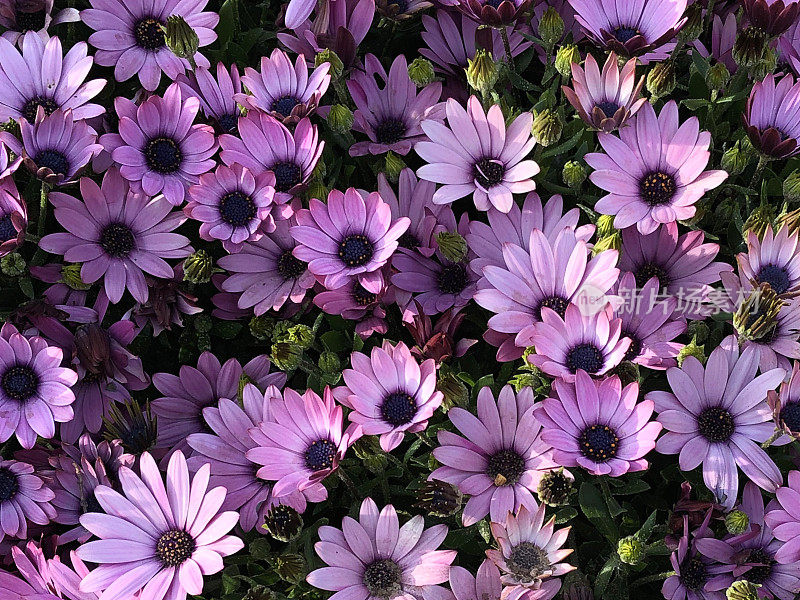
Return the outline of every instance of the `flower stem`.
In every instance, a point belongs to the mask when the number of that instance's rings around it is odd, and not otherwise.
[[[358,500],[358,496],[357,491],[353,482],[345,472],[341,466],[336,470],[337,475],[344,484],[349,493],[354,500]]]
[[[51,185],[43,181],[41,183],[40,203],[37,227],[37,235],[41,238],[44,233],[47,214],[48,199],[49,193],[51,189]]]
[[[753,189],[757,182],[760,176],[770,159],[768,156],[761,154],[759,157],[759,161],[753,174],[749,187]]]
[[[777,430],[760,446],[765,449],[766,449],[780,437],[783,433],[783,431],[779,429],[775,429]]]
[[[515,70],[514,60],[512,54],[508,35],[506,26],[500,27],[501,36],[507,61],[510,69],[513,71]]]

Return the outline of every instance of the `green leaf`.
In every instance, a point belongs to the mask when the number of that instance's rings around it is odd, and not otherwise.
[[[34,291],[32,281],[29,277],[23,277],[18,280],[20,289],[28,298],[33,299],[35,294],[34,295]]]
[[[566,523],[578,516],[578,512],[575,508],[571,507],[565,507],[557,512],[555,516],[555,523],[559,525]]]
[[[597,529],[601,533],[615,546],[619,537],[618,531],[607,505],[601,493],[595,486],[587,482],[583,482],[579,489],[579,502],[581,510]]]
[[[236,25],[236,9],[235,4],[239,0],[225,0],[222,5],[219,11],[219,22],[215,30],[218,37],[218,43],[223,50],[226,49],[233,38]]]
[[[536,89],[536,85],[528,81],[509,68],[505,71],[513,87],[525,91],[532,91]]]
[[[708,71],[710,67],[708,59],[700,56],[698,52],[692,52],[691,55],[693,63],[700,75],[705,79],[707,76]]]
[[[348,335],[342,331],[328,331],[320,336],[320,340],[327,350],[338,353],[349,349],[349,342]]]
[[[638,531],[634,534],[636,538],[642,542],[646,542],[649,537],[650,536],[655,525],[656,520],[657,510],[654,510],[649,516]]]
[[[615,569],[619,566],[620,562],[617,554],[614,552],[608,559],[598,574],[595,580],[595,597],[600,598],[604,598],[606,589],[614,573]]]
[[[634,480],[623,482],[621,486],[614,489],[613,492],[616,495],[631,495],[641,493],[649,490],[651,487],[648,483],[641,479],[632,479]]]
[[[691,110],[696,110],[702,107],[708,106],[711,104],[708,100],[700,98],[690,98],[681,101],[682,104]]]
[[[570,139],[563,143],[547,150],[542,153],[541,158],[547,158],[549,157],[567,153],[580,143],[584,133],[584,129],[581,129],[573,136]]]

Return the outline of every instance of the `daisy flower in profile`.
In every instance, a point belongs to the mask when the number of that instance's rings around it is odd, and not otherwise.
[[[40,242],[40,248],[52,253],[63,255],[68,262],[81,262],[81,280],[87,284],[103,279],[105,291],[111,303],[118,303],[127,289],[138,302],[145,303],[150,295],[144,273],[158,277],[171,278],[174,272],[164,259],[171,258],[184,258],[192,253],[188,238],[173,232],[187,218],[180,212],[172,211],[172,205],[162,196],[150,199],[129,189],[129,185],[116,168],[107,170],[100,187],[91,179],[85,177],[80,180],[81,200],[60,192],[51,192],[49,198],[55,209],[56,220],[68,231],[46,235]]]
[[[55,436],[55,422],[67,422],[73,418],[72,404],[75,398],[71,388],[77,381],[77,372],[61,366],[63,353],[59,347],[49,345],[45,339],[38,336],[26,337],[7,321],[0,329],[0,442],[5,442],[15,435],[22,447],[28,449],[33,448],[39,435],[47,440]]]
[[[198,177],[215,166],[215,161],[211,158],[217,149],[213,127],[201,124],[193,125],[200,106],[199,100],[194,96],[183,98],[181,87],[173,82],[162,97],[152,95],[139,106],[127,99],[118,97],[114,104],[120,118],[118,134],[107,134],[100,138],[107,151],[111,152],[113,160],[121,165],[120,172],[127,180],[137,185],[150,197],[161,193],[172,204],[177,206],[184,202],[186,190],[189,186],[198,182]]]
[[[28,530],[28,522],[40,525],[46,525],[56,517],[56,511],[51,503],[54,497],[54,493],[34,471],[34,467],[27,463],[14,460],[0,460],[0,542],[6,536],[26,539]],[[3,413],[0,406],[0,415]]]
[[[777,488],[776,495],[776,501],[768,506],[764,520],[765,524],[773,530],[773,536],[784,543],[775,553],[774,558],[778,563],[787,565],[800,562],[800,471],[793,470],[788,473],[787,485]]]
[[[795,291],[800,287],[800,233],[796,229],[793,233],[788,226],[784,225],[776,234],[770,224],[766,229],[762,240],[755,232],[749,231],[747,238],[747,252],[738,254],[737,259],[740,275],[746,279],[769,284],[776,294],[781,295]]]
[[[617,4],[609,5],[602,0],[569,0],[576,13],[576,20],[582,25],[587,36],[600,46],[613,51],[623,56],[639,56],[655,49],[674,38],[675,34],[681,29],[686,21],[683,15],[687,5],[687,0],[680,0],[664,3],[659,0],[624,0]]]
[[[640,109],[647,99],[640,96],[645,79],[643,75],[637,82],[635,76],[636,59],[631,59],[619,70],[617,55],[612,51],[609,55],[601,72],[596,61],[591,54],[587,54],[583,69],[577,63],[572,63],[572,87],[564,85],[562,90],[583,121],[589,126],[606,133],[619,129],[623,125]]]
[[[106,110],[100,105],[89,102],[102,90],[106,83],[105,79],[85,80],[94,60],[87,55],[88,47],[84,41],[74,44],[64,57],[60,38],[54,37],[45,40],[34,32],[30,31],[25,34],[21,53],[4,35],[0,40],[0,121],[27,119],[30,123],[35,120],[38,108],[42,107],[48,115],[57,109],[72,110],[76,120],[83,120],[102,115]]]
[[[778,391],[769,391],[767,400],[773,414],[773,420],[777,429],[781,430],[785,435],[773,442],[774,445],[783,445],[789,443],[794,439],[800,439],[800,362],[794,361],[790,376],[781,385]]]
[[[742,119],[750,141],[763,154],[775,159],[787,158],[800,152],[800,119],[796,119],[798,98],[800,98],[800,85],[790,73],[777,80],[771,72],[762,80],[755,83],[746,104]]]
[[[409,228],[410,218],[402,217],[393,221],[390,206],[385,203],[377,192],[364,196],[354,188],[349,188],[344,192],[332,189],[325,204],[317,199],[311,199],[309,208],[298,211],[296,215],[297,225],[290,228],[290,234],[298,243],[293,252],[295,257],[307,263],[309,271],[319,278],[328,289],[335,289],[345,285],[354,277],[370,293],[379,293],[384,285],[383,267],[398,247],[398,239]]]
[[[213,172],[202,175],[197,183],[188,189],[189,201],[184,210],[187,216],[201,222],[199,233],[201,238],[208,241],[221,240],[225,250],[232,253],[241,250],[244,241],[256,241],[265,234],[275,230],[275,220],[272,213],[274,206],[276,214],[280,209],[273,204],[275,176],[269,170],[254,176],[246,167],[235,164],[231,167],[221,165]]]
[[[536,405],[533,416],[541,423],[543,442],[553,446],[553,459],[556,464],[568,467],[580,466],[594,475],[622,476],[626,473],[646,470],[649,462],[643,457],[655,447],[657,437],[662,428],[661,424],[651,421],[654,405],[652,400],[637,402],[640,386],[634,381],[623,388],[617,375],[597,381],[591,378],[585,371],[580,370],[576,373],[574,385],[558,378],[554,383],[554,396],[546,399]]]
[[[482,25],[497,27],[512,25],[522,16],[531,4],[531,0],[441,0],[441,4],[448,6],[453,6]]]
[[[28,223],[27,206],[24,200],[18,193],[13,194],[6,189],[0,188],[0,257],[4,256],[15,250],[24,243]]]
[[[190,67],[189,61],[177,57],[166,45],[164,26],[168,17],[174,15],[182,17],[198,36],[198,47],[208,46],[217,38],[214,28],[220,20],[216,12],[203,12],[208,0],[187,3],[176,0],[90,0],[91,8],[81,11],[81,20],[94,31],[87,42],[98,49],[94,56],[100,66],[114,67],[116,81],[125,81],[136,75],[144,88],[152,93],[158,86],[163,72],[170,81]],[[208,61],[198,52],[194,58],[200,67],[209,67]]]
[[[716,564],[712,559],[699,552],[698,543],[704,539],[713,538],[714,534],[708,526],[713,510],[708,510],[702,523],[699,527],[690,532],[688,515],[683,515],[683,534],[680,538],[675,550],[670,556],[670,563],[675,573],[667,578],[664,582],[661,590],[664,597],[676,600],[727,600],[724,590],[713,589],[715,577],[724,570],[724,566]]]
[[[519,600],[526,598],[533,600],[548,600],[554,597],[561,586],[561,576],[575,569],[575,567],[562,561],[573,552],[573,549],[561,549],[568,537],[571,527],[555,530],[555,516],[545,523],[545,513],[546,505],[543,503],[532,509],[523,506],[516,514],[509,512],[502,521],[492,521],[490,525],[493,538],[499,544],[499,549],[486,550],[487,557],[499,568],[504,589],[502,597],[506,600]]]
[[[437,550],[448,534],[448,526],[441,524],[425,529],[423,516],[416,515],[400,528],[397,512],[391,504],[379,511],[377,505],[370,497],[361,504],[358,520],[345,516],[340,529],[325,525],[319,528],[320,541],[315,544],[315,552],[327,566],[311,572],[306,579],[315,588],[338,592],[333,595],[339,598],[356,597],[373,600],[401,597],[410,600],[422,600],[424,594],[429,593],[439,597],[446,591],[437,585],[448,581],[450,566],[456,556],[455,550]]]
[[[466,111],[455,99],[449,99],[446,105],[447,125],[432,119],[423,120],[421,127],[430,140],[418,142],[415,147],[417,154],[428,163],[417,170],[419,178],[443,184],[435,193],[432,200],[436,204],[447,204],[471,194],[477,209],[485,211],[492,207],[507,214],[513,204],[513,194],[532,191],[535,187],[532,177],[539,172],[539,166],[532,160],[525,160],[537,141],[531,135],[532,114],[526,111],[514,119],[507,130],[501,108],[495,104],[486,113],[476,96],[468,99]]]
[[[391,151],[406,156],[416,142],[426,139],[420,124],[423,119],[441,121],[444,117],[444,107],[438,103],[443,85],[439,82],[432,82],[417,92],[417,87],[410,79],[405,55],[398,55],[393,62],[388,75],[378,59],[372,53],[365,56],[365,71],[355,71],[346,84],[357,108],[354,114],[354,129],[367,135],[371,140],[354,144],[350,149],[350,155],[381,154]]]
[[[589,177],[594,184],[610,193],[599,199],[594,208],[602,214],[615,215],[614,226],[619,230],[635,224],[642,234],[652,233],[660,225],[691,218],[696,212],[695,204],[705,193],[721,184],[727,177],[727,172],[720,170],[705,171],[710,155],[711,134],[705,130],[700,133],[698,117],[692,117],[679,125],[677,104],[671,100],[662,109],[658,117],[649,102],[642,106],[631,125],[619,130],[619,138],[607,133],[598,134],[598,140],[606,153],[589,153],[584,157],[588,165],[596,170]]]
[[[388,453],[401,443],[406,432],[413,433],[424,430],[430,418],[443,401],[443,394],[436,390],[436,364],[431,358],[418,364],[406,345],[401,342],[394,346],[385,340],[382,347],[373,347],[370,356],[357,352],[351,354],[352,369],[344,369],[343,376],[346,386],[333,390],[337,400],[352,410],[348,417],[352,422],[361,425],[364,435],[380,435],[380,446]]]
[[[119,472],[122,494],[106,486],[97,486],[95,495],[104,513],[87,513],[80,518],[81,524],[99,539],[84,543],[76,552],[82,560],[98,564],[80,583],[80,590],[86,593],[103,591],[102,598],[128,598],[140,591],[142,597],[157,600],[201,594],[203,586],[203,577],[219,572],[223,567],[222,558],[243,549],[244,543],[237,537],[226,535],[237,523],[240,515],[232,511],[219,512],[227,493],[223,486],[208,490],[210,466],[205,464],[191,479],[183,453],[175,452],[169,462],[166,474],[166,487],[154,459],[146,452],[139,459],[139,477],[128,467],[121,467]]]
[[[541,425],[534,416],[534,400],[532,387],[525,387],[517,395],[509,384],[501,389],[496,402],[489,386],[479,389],[477,403],[477,416],[458,406],[448,411],[448,417],[462,436],[443,430],[438,431],[439,447],[433,450],[433,455],[442,465],[430,475],[429,480],[443,481],[456,485],[462,493],[472,495],[464,509],[462,520],[465,527],[473,525],[489,514],[492,521],[502,521],[508,512],[518,512],[523,506],[535,511],[537,507],[535,496],[540,480],[546,471],[557,466],[552,460],[551,447],[541,439]]]
[[[260,71],[246,66],[242,80],[249,93],[237,93],[234,98],[248,109],[261,111],[288,125],[295,124],[302,118],[313,114],[318,107],[320,99],[327,91],[331,78],[329,73],[330,63],[324,62],[309,75],[306,60],[302,54],[297,57],[293,66],[288,55],[280,49],[275,48],[269,57],[263,56],[260,63]]]
[[[384,306],[387,290],[385,286],[378,294],[368,292],[358,281],[354,280],[342,287],[317,293],[314,297],[314,302],[323,312],[341,317],[348,320],[356,321],[355,332],[364,339],[368,338],[373,332],[385,335],[388,330]]]
[[[735,337],[729,336],[710,355],[705,367],[695,357],[687,356],[680,368],[674,367],[666,371],[671,391],[651,391],[645,398],[654,402],[659,421],[668,432],[657,441],[656,450],[663,454],[679,454],[680,470],[689,471],[702,464],[705,484],[725,507],[733,507],[738,493],[738,465],[749,479],[765,490],[774,492],[782,480],[780,470],[759,445],[768,439],[774,430],[770,409],[766,401],[767,393],[777,387],[786,374],[784,369],[772,369],[756,377],[758,366],[758,354],[755,348],[745,348],[741,355]]]
[[[176,81],[181,87],[183,98],[196,97],[200,102],[200,106],[206,118],[213,122],[218,133],[236,133],[238,126],[238,120],[242,113],[240,107],[237,103],[236,97],[242,90],[238,66],[234,63],[228,69],[223,62],[218,62],[216,69],[216,78],[210,69],[200,67],[179,76]]]
[[[317,127],[311,124],[308,118],[301,119],[292,133],[281,123],[267,114],[260,111],[251,111],[248,115],[239,119],[239,137],[227,134],[220,136],[219,143],[221,148],[220,157],[225,164],[229,166],[238,163],[246,167],[254,174],[269,170],[275,174],[276,202],[282,204],[287,202],[304,188],[323,151],[324,141],[319,140]]]
[[[796,0],[743,0],[742,3],[745,15],[751,25],[760,29],[770,37],[777,37],[784,33],[796,22],[800,5]]]
[[[34,32],[46,43],[50,37],[48,30],[50,26],[79,21],[81,16],[76,8],[64,8],[53,14],[54,0],[10,0],[0,3],[0,24],[5,29],[2,36],[13,44],[19,43],[27,32]]]

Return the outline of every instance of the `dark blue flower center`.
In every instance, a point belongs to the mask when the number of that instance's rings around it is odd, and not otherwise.
[[[642,343],[636,335],[629,333],[622,332],[622,337],[627,337],[632,341],[623,359],[625,361],[632,361],[640,356],[643,348]]]
[[[54,173],[64,175],[68,174],[69,170],[69,164],[65,155],[61,152],[57,150],[44,150],[37,155],[34,161],[38,167],[42,167],[50,169]]]
[[[604,462],[616,456],[619,444],[619,439],[614,430],[606,425],[599,424],[595,424],[583,430],[578,441],[581,453],[587,458],[596,462]]]
[[[399,142],[405,134],[406,130],[405,124],[401,120],[394,118],[387,118],[378,125],[375,130],[375,135],[378,143],[389,145]]]
[[[285,280],[296,279],[306,271],[306,263],[296,258],[290,249],[283,252],[278,259],[277,264],[277,269],[279,273]]]
[[[379,559],[367,566],[364,572],[363,579],[364,584],[371,596],[383,599],[388,599],[396,596],[401,592],[402,570],[398,564],[389,559]]]
[[[782,294],[788,291],[791,283],[788,270],[784,267],[771,264],[767,264],[760,269],[757,275],[757,279],[759,283],[766,283],[770,285],[776,294]]]
[[[635,273],[635,279],[637,284],[641,289],[651,278],[655,277],[658,279],[660,288],[665,288],[669,286],[671,280],[667,271],[663,266],[655,264],[651,262],[646,262],[639,267]]]
[[[417,407],[415,399],[405,392],[399,391],[386,396],[381,406],[381,413],[384,421],[395,427],[410,423],[417,412]]]
[[[18,233],[12,221],[11,215],[9,214],[0,217],[0,243],[16,238]]]
[[[336,452],[336,446],[329,439],[323,439],[313,442],[307,449],[305,455],[306,465],[312,471],[328,470],[332,468]]]
[[[791,402],[784,405],[780,412],[780,420],[793,432],[800,432],[800,402]]]
[[[566,310],[570,303],[570,301],[558,296],[551,296],[541,300],[539,304],[535,309],[535,313],[538,319],[541,320],[541,314],[542,308],[548,308],[556,312],[560,317],[564,318]]]
[[[100,236],[100,244],[106,253],[110,256],[117,258],[125,257],[135,248],[135,238],[133,233],[129,226],[121,223],[111,223],[104,228]]]
[[[302,179],[302,171],[300,167],[294,163],[289,162],[275,164],[272,168],[276,179],[275,189],[280,192],[287,192],[296,185],[300,183]]]
[[[642,34],[639,30],[635,28],[626,26],[622,26],[615,29],[613,33],[614,36],[619,42],[624,43],[628,41],[634,37]]]
[[[691,591],[698,591],[702,589],[708,579],[708,573],[706,565],[700,559],[695,557],[686,560],[680,567],[680,580],[684,587]]]
[[[238,122],[239,114],[234,114],[226,114],[221,116],[217,121],[219,129],[224,133],[234,134],[238,128]]]
[[[142,48],[152,51],[158,50],[162,48],[166,45],[165,34],[162,23],[154,17],[148,17],[140,20],[134,25],[133,32],[137,44]]]
[[[729,411],[722,407],[712,407],[704,410],[698,417],[698,429],[701,435],[711,442],[716,443],[728,442],[735,430],[735,423],[733,417]]]
[[[19,489],[19,483],[18,476],[7,467],[2,467],[0,470],[0,503],[9,501],[15,497]]]
[[[443,266],[438,275],[437,280],[439,290],[444,294],[458,295],[467,287],[469,280],[466,266],[460,263],[453,263],[448,265]]]
[[[273,102],[271,109],[285,117],[290,116],[294,107],[301,103],[300,101],[294,97],[290,96],[283,96]]]
[[[485,158],[474,164],[473,175],[475,180],[482,187],[487,189],[500,183],[503,179],[505,172],[505,167],[498,161],[489,158]]]
[[[579,369],[591,374],[597,373],[604,366],[604,358],[602,352],[594,344],[588,343],[575,346],[567,353],[566,364],[571,373],[576,373]]]
[[[18,31],[24,32],[31,31],[39,31],[45,27],[47,13],[45,9],[30,11],[25,11],[17,8],[15,12],[15,18]]]
[[[484,5],[488,5],[494,7],[492,8],[498,9],[500,5],[504,0],[484,0]]]
[[[191,557],[196,547],[196,543],[190,534],[183,530],[174,529],[176,530],[170,530],[162,534],[157,541],[155,554],[165,567],[176,567],[182,564]]]
[[[606,117],[612,117],[620,107],[617,103],[610,101],[606,100],[597,104],[596,107],[600,109],[604,113]]]
[[[7,369],[0,380],[0,386],[5,396],[20,402],[26,401],[32,397],[37,393],[39,386],[39,378],[36,372],[30,367],[26,365],[18,365]]]
[[[743,574],[743,578],[748,581],[755,584],[764,584],[772,574],[773,566],[776,562],[773,557],[762,548],[758,548],[751,551],[748,556],[746,562],[749,563],[757,563],[760,565],[751,567],[747,572]]]
[[[234,227],[241,227],[246,225],[255,217],[257,210],[255,205],[250,196],[239,190],[228,193],[219,200],[219,207],[220,215],[223,221]]]
[[[338,254],[341,260],[349,267],[357,267],[366,265],[372,257],[374,253],[374,246],[364,234],[349,234],[339,244]]]
[[[377,295],[366,290],[363,286],[356,282],[353,287],[352,294],[353,299],[358,306],[367,306],[377,301]]]
[[[488,460],[486,473],[492,480],[495,486],[515,485],[525,471],[525,461],[521,455],[514,450],[505,449],[497,452],[491,456]]]
[[[146,145],[144,151],[145,156],[148,167],[153,171],[163,174],[168,174],[173,173],[179,169],[183,158],[181,150],[175,140],[169,138],[161,137],[150,140]]]
[[[37,111],[40,106],[44,108],[45,115],[50,115],[58,109],[58,104],[53,99],[37,96],[27,101],[21,110],[21,114],[28,122],[33,123],[36,117]]]
[[[642,199],[645,203],[652,207],[663,205],[671,202],[677,189],[674,177],[668,174],[661,172],[651,172],[643,177],[639,183],[639,188]]]

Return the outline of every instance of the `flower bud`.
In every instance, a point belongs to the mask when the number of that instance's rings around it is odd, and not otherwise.
[[[556,9],[551,6],[545,11],[540,19],[538,26],[538,34],[546,49],[552,49],[556,43],[560,40],[564,33],[564,21]]]
[[[275,595],[268,587],[261,585],[255,585],[249,589],[242,599],[243,600],[275,600]]]
[[[249,328],[252,336],[261,341],[266,341],[270,339],[274,330],[275,324],[275,319],[267,315],[253,316],[249,323]]]
[[[271,348],[271,357],[272,361],[280,370],[289,372],[296,370],[300,363],[303,353],[302,349],[295,344],[290,342],[275,342]]]
[[[461,262],[467,257],[467,243],[464,237],[457,233],[445,232],[437,233],[436,241],[442,254],[449,260],[453,262]]]
[[[800,208],[791,211],[782,213],[778,218],[776,222],[776,230],[786,226],[788,229],[789,236],[800,230]]]
[[[353,112],[346,106],[341,104],[335,104],[330,107],[330,109],[327,120],[328,124],[335,133],[342,134],[349,132],[352,128],[354,120]]]
[[[468,405],[469,401],[469,391],[463,382],[451,372],[444,372],[440,371],[437,381],[436,389],[442,393],[444,397],[442,404],[442,409],[445,413],[451,408],[458,406],[464,407]]]
[[[411,80],[417,87],[423,87],[433,82],[435,78],[435,72],[432,63],[424,57],[417,57],[408,65],[408,73]]]
[[[775,207],[764,199],[751,213],[745,221],[743,228],[743,234],[746,238],[749,232],[755,233],[759,239],[762,239],[768,227],[772,226],[777,215]]]
[[[577,47],[575,44],[565,44],[560,47],[556,53],[555,64],[556,69],[563,77],[567,78],[571,77],[571,65],[574,63],[580,64],[581,57]]]
[[[748,68],[753,67],[761,61],[768,41],[766,35],[761,29],[750,26],[739,32],[736,38],[732,52],[733,59],[739,67]]]
[[[193,68],[195,67],[194,57],[198,50],[199,44],[199,40],[198,35],[182,16],[178,15],[171,15],[167,18],[165,30],[165,43],[175,56],[189,61]]]
[[[565,184],[572,189],[579,189],[587,177],[587,170],[579,161],[567,161],[562,170],[562,178]]]
[[[184,274],[183,279],[194,284],[201,284],[209,282],[214,271],[214,262],[212,257],[204,250],[197,250],[184,260],[183,267]]]
[[[16,252],[12,252],[0,258],[0,271],[5,275],[11,277],[16,277],[21,275],[26,272],[27,267],[26,262],[22,255]]]
[[[778,56],[777,50],[769,46],[765,48],[760,61],[750,69],[749,74],[756,81],[761,80],[769,74],[774,72],[777,66]]]
[[[673,60],[667,60],[667,61],[656,63],[647,74],[646,83],[647,90],[655,99],[669,95],[675,89],[677,82],[676,72]]]
[[[694,357],[704,364],[706,360],[703,344],[698,344],[695,338],[680,350],[677,359],[678,365],[681,366],[686,358],[690,356]]]
[[[795,202],[800,201],[800,169],[794,169],[787,177],[784,181],[782,187],[785,200],[789,202]]]
[[[389,151],[386,155],[385,160],[385,173],[388,180],[393,183],[397,182],[400,174],[406,165],[402,158],[393,152]]]
[[[749,529],[749,517],[743,510],[732,510],[725,516],[725,527],[729,534],[738,535],[743,533]]]
[[[717,62],[709,68],[706,77],[706,82],[709,88],[713,90],[721,90],[727,85],[730,79],[730,73],[725,64],[721,62]]]
[[[275,571],[281,579],[290,583],[298,583],[304,579],[307,573],[307,566],[305,560],[301,555],[294,553],[286,553],[274,557],[271,562]]]
[[[735,145],[727,149],[723,154],[721,160],[721,168],[726,171],[732,176],[740,175],[750,162],[750,156],[740,146],[739,141]],[[798,191],[800,194],[800,187]]]
[[[597,217],[596,226],[597,228],[596,233],[597,239],[616,234],[618,231],[614,226],[615,217],[612,215],[606,215],[602,214]]]
[[[386,454],[380,446],[377,437],[373,436],[364,436],[357,441],[353,446],[353,452],[362,462],[371,473],[380,473],[384,471],[388,464],[388,459]]]
[[[735,581],[726,591],[726,600],[759,600],[758,589],[762,586],[745,580],[741,580],[739,581]]]
[[[518,393],[527,387],[536,388],[541,382],[540,378],[535,373],[527,372],[522,372],[514,375],[508,382],[514,387],[516,393]]]
[[[87,284],[82,281],[80,273],[81,273],[82,264],[78,263],[63,265],[61,272],[61,282],[73,290],[80,291],[84,291],[91,288],[91,284]]]
[[[273,338],[278,342],[284,342],[293,344],[302,350],[308,349],[313,343],[315,336],[314,332],[309,326],[302,324],[292,324],[286,321],[282,321],[277,323],[273,332]]]
[[[550,146],[558,142],[561,137],[563,127],[563,123],[557,109],[546,108],[537,113],[534,110],[534,117],[532,127],[532,134],[540,145],[544,147]]]
[[[322,49],[315,57],[315,67],[318,67],[324,63],[329,63],[330,67],[329,71],[331,75],[332,79],[338,79],[342,75],[344,68],[343,62],[333,50],[327,49]]]
[[[495,86],[499,77],[500,69],[499,65],[492,57],[491,53],[484,49],[478,49],[474,58],[468,60],[468,65],[466,69],[467,80],[470,86],[477,91],[483,94],[488,94]]]
[[[633,536],[629,536],[620,540],[618,543],[617,553],[621,561],[627,564],[634,565],[640,563],[645,556],[645,551],[644,544],[638,539]]]
[[[618,376],[623,387],[624,386],[639,381],[639,369],[637,364],[630,361],[625,360],[611,370],[609,374]]]
[[[266,515],[263,527],[267,530],[274,539],[283,542],[289,542],[299,537],[304,525],[302,517],[296,510],[288,506],[283,505],[279,505],[272,508]]]
[[[561,468],[544,473],[537,489],[537,494],[541,502],[551,507],[561,506],[567,503],[570,495],[574,492],[574,477],[562,467]]]
[[[313,199],[323,199],[328,197],[329,190],[320,179],[312,179],[305,190],[304,195],[307,200]]]
[[[449,483],[436,480],[431,480],[425,482],[419,490],[417,494],[418,502],[413,507],[431,516],[442,518],[446,518],[455,514],[460,510],[462,503],[463,495],[457,487]]]
[[[703,7],[699,4],[695,3],[687,6],[684,15],[686,22],[679,32],[677,36],[680,41],[687,43],[697,40],[703,32],[704,27],[703,18]]]

